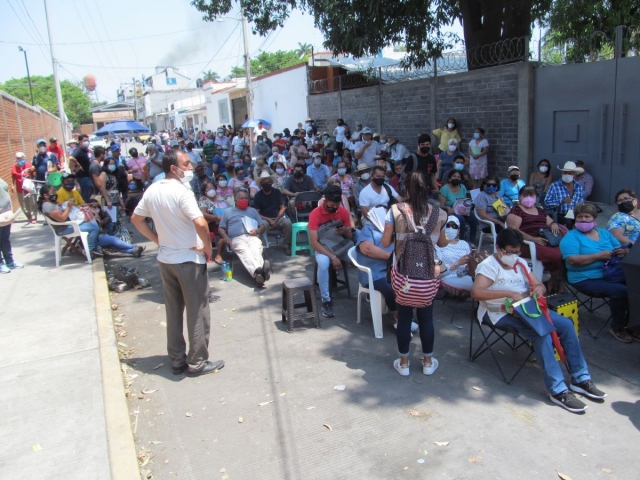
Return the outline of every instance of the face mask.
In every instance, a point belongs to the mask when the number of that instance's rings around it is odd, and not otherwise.
[[[373,178],[372,181],[375,184],[379,186],[382,186],[384,184],[385,180],[384,178]]]
[[[245,178],[245,174],[243,173],[239,173],[241,174],[237,174],[237,178],[240,180],[244,180]]]
[[[263,140],[258,140],[258,144],[262,145],[264,142]]]
[[[346,168],[341,168],[339,169],[338,170],[338,174],[343,175],[347,174],[346,173]]]
[[[502,263],[508,267],[513,267],[516,261],[517,261],[518,255],[514,254],[503,254],[500,260]]]
[[[217,135],[220,139],[223,135],[223,133],[217,133]]]
[[[565,183],[572,183],[574,179],[573,175],[563,174],[562,177],[562,181]]]
[[[273,155],[274,158],[278,158],[279,157],[279,153],[278,152],[274,152]]]
[[[236,201],[236,205],[239,209],[244,210],[248,208],[249,204],[249,200],[247,199],[240,199]]]
[[[225,188],[227,185],[227,181],[225,180],[220,180],[218,184],[220,188]]]
[[[491,194],[496,193],[497,189],[498,188],[494,185],[487,185],[485,189],[485,192],[489,194]]]
[[[383,145],[386,144],[387,140],[386,142],[386,139],[381,139],[380,138],[379,143]]]
[[[448,128],[451,129],[455,128],[455,124],[453,123],[448,123]]]
[[[215,197],[216,193],[216,191],[212,189],[210,191],[209,189],[206,193],[208,197]]]
[[[294,146],[295,144],[296,146],[299,145],[300,141],[299,140],[295,140],[292,142]]]
[[[320,144],[320,141],[318,140],[314,140],[314,144],[316,145]]]
[[[454,164],[454,169],[460,171],[464,169],[464,165],[459,163],[455,163],[457,164]]]
[[[522,199],[520,202],[524,207],[529,208],[533,207],[535,205],[536,201],[535,197],[528,196],[523,198]]]
[[[90,143],[89,141],[85,141],[82,143],[83,147],[88,149],[90,147]]]
[[[277,167],[276,172],[278,175],[282,175],[284,173],[284,169],[282,168],[278,168]]]
[[[239,159],[239,156],[237,155],[233,155],[233,159],[235,160]]]
[[[364,173],[366,174],[362,174],[361,179],[365,181],[369,180],[370,176],[370,174],[368,173]]]
[[[445,228],[445,235],[448,240],[452,240],[456,238],[458,233],[458,229],[452,228],[448,227],[450,228]]]
[[[74,190],[75,184],[71,183],[73,184],[63,184],[63,188],[68,191]]]
[[[303,172],[297,171],[294,172],[294,177],[299,179],[303,177]]]
[[[243,164],[239,163],[234,163],[234,169],[238,167],[243,166]]]
[[[519,175],[515,174],[511,174],[509,178],[513,181],[517,181],[519,179]]]
[[[18,166],[20,167],[24,167],[24,166],[26,162],[25,160],[21,160],[17,162]]]
[[[46,151],[46,147],[38,147],[38,151],[41,153],[45,153]]]
[[[474,138],[477,139],[479,139],[481,135],[479,134],[481,133],[475,132],[474,134]]]
[[[214,144],[214,140],[210,139],[209,139],[207,143],[210,145]]]
[[[116,171],[116,166],[112,164],[108,166],[107,169],[109,172],[113,172]]]
[[[193,178],[194,174],[193,170],[186,170],[188,171],[183,171],[184,175],[181,179],[180,179],[183,184],[186,184],[190,182]]]
[[[624,201],[618,205],[618,210],[623,213],[628,213],[632,212],[635,208],[634,204],[634,200],[626,200],[628,201]]]
[[[267,193],[271,191],[272,189],[272,184],[265,184],[263,185],[262,186],[262,190]]]
[[[451,185],[455,187],[460,185],[461,184],[461,180],[459,179],[453,179],[450,181]]]
[[[539,169],[540,172],[545,173],[548,171],[548,167],[546,166],[540,166]]]
[[[453,152],[454,151],[458,148],[457,147],[456,145],[449,145],[448,147],[449,151]]]
[[[334,152],[334,157],[339,157],[339,152],[337,151]]]
[[[313,163],[315,163],[313,164],[317,166],[321,165],[321,159],[315,159]]]
[[[582,232],[583,233],[587,233],[592,230],[595,226],[595,222],[576,222],[575,225],[576,229]]]
[[[336,213],[338,209],[338,207],[329,207],[329,206],[325,204],[325,209],[326,207],[327,212],[332,213]]]
[[[422,146],[418,148],[422,154],[426,154],[429,153],[430,147]]]
[[[56,194],[50,194],[49,196],[49,200],[54,203],[58,202],[57,201],[58,195]]]

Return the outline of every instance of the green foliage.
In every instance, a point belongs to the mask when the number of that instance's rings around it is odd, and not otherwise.
[[[204,81],[210,80],[214,82],[218,82],[220,78],[220,76],[215,72],[211,70],[209,70],[205,72],[202,78],[203,82]]]
[[[259,76],[294,65],[301,63],[306,62],[308,57],[304,56],[301,59],[297,50],[285,51],[280,50],[276,52],[262,52],[256,57],[251,59],[251,72],[252,76]],[[231,71],[231,77],[241,77],[245,76],[245,69],[241,67],[233,67]]]
[[[92,117],[89,110],[91,103],[89,98],[82,88],[67,80],[60,81],[62,97],[66,114],[68,119],[75,127],[81,124],[92,123]],[[32,76],[31,80],[33,88],[34,101],[38,105],[59,117],[58,107],[54,85],[53,75],[45,77],[41,76]],[[16,79],[11,79],[0,85],[0,89],[30,104],[30,97],[28,81],[27,77]]]
[[[313,47],[311,44],[298,42],[298,47],[295,51],[297,55],[301,58],[305,57],[309,57],[312,53],[313,51]]]

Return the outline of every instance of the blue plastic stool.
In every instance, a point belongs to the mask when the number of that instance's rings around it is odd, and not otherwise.
[[[292,232],[291,253],[291,257],[295,257],[297,252],[301,250],[309,250],[310,255],[314,255],[314,251],[310,244],[310,239],[308,229],[308,222],[298,222],[292,224]],[[299,232],[305,232],[308,240],[308,244],[302,245],[297,245],[297,236]]]

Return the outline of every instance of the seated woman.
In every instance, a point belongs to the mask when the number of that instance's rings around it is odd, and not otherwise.
[[[529,181],[529,185],[531,185],[535,188],[538,205],[544,205],[544,199],[552,181],[551,168],[549,160],[543,159],[537,163],[537,170],[531,173]]]
[[[497,234],[504,228],[504,220],[507,215],[509,210],[502,196],[498,191],[498,179],[494,176],[488,176],[482,183],[480,187],[481,191],[477,196],[474,203],[479,217],[484,220],[489,221],[495,224]],[[482,229],[485,233],[489,232],[489,226]]]
[[[226,209],[230,207],[224,198],[218,195],[214,183],[210,181],[206,181],[203,187],[203,195],[200,199],[198,205],[203,215],[209,226],[210,236],[212,241],[218,233],[218,228],[222,215]],[[218,241],[217,253],[214,259],[217,264],[222,264],[222,253],[224,246],[224,242]]]
[[[244,167],[240,166],[235,168],[235,177],[230,179],[228,185],[235,193],[239,188],[246,188],[250,194],[250,198],[254,197],[258,190],[258,188],[254,181],[246,175]]]
[[[355,200],[353,196],[353,192],[352,188],[354,184],[353,178],[347,171],[347,166],[345,161],[341,160],[337,163],[336,173],[330,178],[338,179],[340,185],[342,189],[343,197],[347,199],[347,206],[344,207],[349,211],[353,211],[355,208]]]
[[[220,173],[216,175],[215,179],[217,183],[216,192],[217,199],[225,202],[229,206],[234,206],[234,195],[233,188],[230,187],[227,179],[224,173]]]
[[[280,161],[275,161],[272,163],[272,167],[275,173],[274,178],[274,188],[276,188],[282,192],[284,188],[286,182],[289,177],[287,170],[286,170],[284,162]]]
[[[627,330],[629,306],[627,287],[624,283],[607,282],[604,278],[603,264],[613,256],[625,257],[629,249],[621,248],[620,242],[607,230],[595,227],[596,223],[597,211],[595,205],[588,203],[580,203],[574,208],[575,222],[575,228],[569,231],[561,241],[560,248],[563,257],[566,263],[569,283],[578,290],[588,295],[597,294],[606,295],[609,299],[612,318],[610,332],[615,338],[625,343],[630,343],[634,340],[632,334]]]
[[[112,222],[111,217],[103,210],[97,202],[93,201],[90,205],[96,216],[96,220],[100,228],[100,233],[97,240],[98,246],[104,249],[112,250],[118,253],[131,255],[136,258],[141,256],[146,247],[139,245],[131,244],[122,240],[114,235],[110,235],[105,232],[109,230],[109,227]],[[103,251],[106,255],[109,252]]]
[[[522,234],[517,230],[506,228],[497,237],[497,251],[477,266],[475,279],[470,295],[480,302],[477,315],[478,321],[492,324],[495,328],[515,328],[519,334],[532,343],[539,362],[544,371],[544,381],[551,401],[571,412],[578,413],[585,411],[586,405],[574,396],[573,391],[594,399],[601,400],[607,395],[595,386],[589,374],[587,365],[572,321],[550,310],[549,314],[567,357],[571,381],[568,389],[562,370],[555,357],[555,353],[550,332],[541,336],[530,324],[516,314],[508,314],[503,309],[507,297],[514,302],[524,299],[532,293],[541,296],[547,291],[543,284],[531,273],[534,285],[529,285],[523,271],[514,271],[514,264],[518,262],[529,271],[526,261],[520,258],[523,241]]]
[[[457,217],[461,231],[460,238],[465,239],[466,235],[466,227],[468,222],[470,228],[470,241],[475,242],[477,232],[478,222],[474,215],[471,214],[471,200],[467,198],[468,191],[466,187],[462,182],[462,173],[456,169],[451,169],[447,175],[448,183],[441,188],[438,196],[441,207],[450,215]],[[468,208],[463,204],[468,201]]]
[[[630,243],[635,244],[640,234],[640,212],[638,209],[638,202],[636,193],[632,190],[626,189],[618,191],[615,197],[615,202],[619,211],[612,216],[607,224],[607,228],[614,237],[622,244]]]
[[[445,272],[440,276],[441,283],[447,292],[455,296],[464,296],[468,295],[473,284],[473,278],[467,273],[467,268],[471,255],[471,248],[467,242],[459,239],[461,224],[458,218],[453,215],[449,215],[445,227],[445,236],[447,241],[447,245],[443,247],[435,246],[437,256],[443,263],[447,267]]]
[[[513,206],[515,201],[517,200],[520,189],[526,185],[525,181],[520,178],[520,170],[518,166],[510,166],[508,169],[508,178],[503,179],[500,183],[499,189],[499,193],[503,196],[504,200],[509,207]]]
[[[536,257],[551,274],[550,288],[551,292],[557,292],[560,286],[560,276],[562,265],[562,257],[559,247],[549,247],[545,238],[540,235],[540,229],[549,228],[553,234],[557,235],[560,231],[558,224],[541,209],[535,208],[537,193],[534,186],[524,186],[519,193],[519,205],[513,208],[507,217],[507,227],[521,231],[524,239],[536,243]],[[529,246],[525,244],[522,248],[522,257],[531,258]]]

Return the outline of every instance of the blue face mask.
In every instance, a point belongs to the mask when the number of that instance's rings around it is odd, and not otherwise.
[[[456,170],[460,170],[459,171],[463,170],[464,166],[463,164],[458,163],[454,164],[454,166],[455,171]]]
[[[386,144],[387,140],[385,139],[381,139],[380,138],[379,143],[383,145]]]
[[[312,161],[311,159],[305,159],[306,166],[307,165],[311,165]]]
[[[497,189],[497,186],[493,185],[487,185],[485,188],[485,192],[489,194],[491,194],[496,193]]]
[[[261,145],[265,142],[263,140],[259,140],[258,143],[259,144]]]
[[[208,141],[209,146],[210,144],[211,146],[214,142],[214,140],[210,139]]]
[[[24,166],[26,162],[25,160],[21,160],[17,162],[18,166],[23,167],[24,167]]]
[[[299,140],[295,140],[292,142],[294,146],[295,144],[296,146],[300,144],[300,141]]]
[[[116,171],[116,166],[112,164],[107,167],[107,168],[109,172],[113,172]]]
[[[340,168],[339,170],[338,168],[338,173],[341,175],[345,175],[346,173],[346,168]]]
[[[240,157],[237,155],[233,155],[233,159],[236,160]]]
[[[481,138],[480,137],[480,133],[476,132],[474,134],[474,138],[477,139]]]
[[[234,168],[236,168],[242,166],[242,164],[240,163],[234,163]]]
[[[282,168],[277,168],[276,171],[277,174],[282,175],[284,173],[284,169]]]
[[[237,173],[237,178],[240,180],[244,180],[245,178],[245,174],[243,173],[239,173],[238,175]]]

